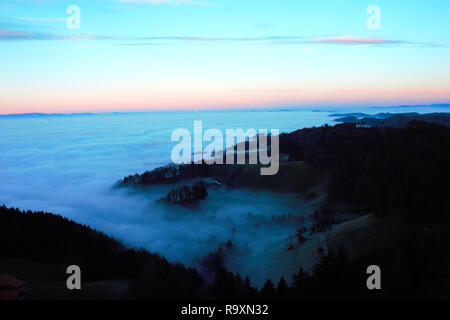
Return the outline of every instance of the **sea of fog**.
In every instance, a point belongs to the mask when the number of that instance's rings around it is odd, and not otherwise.
[[[194,120],[202,120],[204,130],[211,128],[278,129],[282,132],[289,132],[301,128],[333,123],[332,113],[364,112],[372,114],[380,112],[427,112],[448,111],[435,107],[402,107],[398,108],[338,108],[271,111],[218,111],[131,113],[0,119],[0,204],[21,209],[42,210],[62,215],[102,231],[133,247],[142,247],[165,256],[170,262],[182,262],[188,265],[196,265],[202,256],[217,248],[220,243],[230,240],[239,248],[239,254],[246,255],[263,251],[272,242],[294,234],[298,225],[290,223],[281,224],[271,223],[271,217],[287,214],[306,217],[311,210],[308,204],[293,196],[243,190],[213,192],[198,210],[168,207],[154,201],[167,193],[168,187],[154,187],[143,193],[111,188],[115,182],[125,176],[146,171],[170,162],[171,149],[176,143],[170,140],[172,130],[179,128],[193,129]]]

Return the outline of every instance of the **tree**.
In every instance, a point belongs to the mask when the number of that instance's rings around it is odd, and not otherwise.
[[[262,297],[267,298],[274,298],[276,295],[276,290],[275,290],[273,282],[269,279],[268,279],[265,284],[260,293]]]
[[[285,280],[284,281],[284,277],[281,277],[281,278],[278,283],[277,288],[277,293],[278,297],[285,297],[288,293],[288,286]]]

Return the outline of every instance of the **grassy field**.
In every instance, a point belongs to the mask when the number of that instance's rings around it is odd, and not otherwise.
[[[253,189],[264,189],[276,192],[287,192],[301,194],[309,198],[315,198],[321,194],[325,189],[326,184],[331,175],[331,171],[325,168],[309,165],[302,161],[296,162],[281,162],[278,174],[273,176],[264,176],[260,175],[260,165],[248,165],[244,167],[234,179],[235,185]]]

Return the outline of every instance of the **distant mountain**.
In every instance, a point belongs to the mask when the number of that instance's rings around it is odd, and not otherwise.
[[[94,113],[69,113],[71,114],[55,113],[50,114],[44,113],[23,113],[21,114],[2,114],[0,115],[0,119],[5,119],[26,118],[34,118],[55,117],[59,117],[78,116],[87,116],[98,115]]]
[[[450,113],[432,113],[428,114],[408,113],[381,113],[374,115],[370,115],[362,113],[349,113],[347,114],[335,114],[331,116],[340,117],[334,120],[335,122],[356,124],[357,125],[371,127],[385,127],[406,128],[411,121],[420,121],[439,124],[450,127]]]

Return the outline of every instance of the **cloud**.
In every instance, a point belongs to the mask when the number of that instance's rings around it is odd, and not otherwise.
[[[329,37],[313,38],[306,42],[313,43],[336,44],[358,45],[365,44],[376,44],[380,45],[385,44],[390,44],[411,43],[407,41],[396,40],[392,40],[380,38],[370,37],[361,37],[343,36],[338,37]]]
[[[16,17],[15,19],[20,21],[35,22],[58,22],[67,21],[68,18],[51,18],[33,17]]]
[[[345,36],[321,37],[280,36],[250,37],[214,37],[192,36],[161,36],[157,37],[143,37],[122,39],[124,40],[135,41],[132,43],[123,43],[120,45],[135,45],[133,46],[143,45],[143,46],[157,43],[168,42],[220,42],[224,43],[229,42],[234,42],[271,45],[286,45],[323,44],[335,45],[372,46],[408,45],[420,45],[425,46],[436,47],[439,45],[428,43],[417,43],[403,40],[379,38],[380,37],[367,37]]]
[[[187,0],[118,0],[123,3],[136,4],[143,4],[162,5],[160,4],[168,5],[177,6],[185,4],[190,5],[199,5],[201,6],[206,5],[210,5],[210,3],[205,1]]]
[[[213,37],[191,36],[172,36],[170,37],[163,36],[159,37],[143,37],[133,39],[135,40],[139,40],[142,45],[148,45],[150,41],[151,43],[165,41],[169,41],[174,42],[178,41],[187,42],[234,42],[276,45],[290,45],[313,44],[323,44],[346,45],[383,45],[406,44],[415,44],[412,42],[400,40],[395,40],[379,38],[368,38],[348,36],[324,37],[310,37],[288,36],[277,36],[255,37]],[[139,43],[133,43],[129,45],[139,45]],[[131,37],[129,40],[133,40]]]
[[[33,36],[33,34],[28,32],[17,31],[5,30],[0,30],[0,40],[19,40],[17,39],[24,40],[30,40]]]
[[[15,40],[19,41],[20,40],[45,40],[50,41],[54,40],[61,41],[81,41],[104,40],[110,40],[115,38],[106,35],[92,34],[76,34],[72,35],[70,34],[48,33],[39,33],[23,31],[5,30],[0,29],[0,41]]]
[[[220,43],[229,43],[233,42],[238,43],[261,44],[270,45],[287,45],[324,44],[335,45],[358,46],[381,46],[404,45],[414,45],[426,47],[440,47],[448,45],[433,43],[423,43],[394,39],[389,39],[378,37],[336,36],[324,37],[277,36],[251,37],[216,37],[194,36],[146,36],[142,37],[126,36],[122,37],[110,35],[88,34],[39,33],[22,31],[18,31],[0,28],[0,41],[9,40],[63,40],[67,41],[110,40],[122,41],[116,45],[127,46],[143,46],[168,44],[177,42]]]

